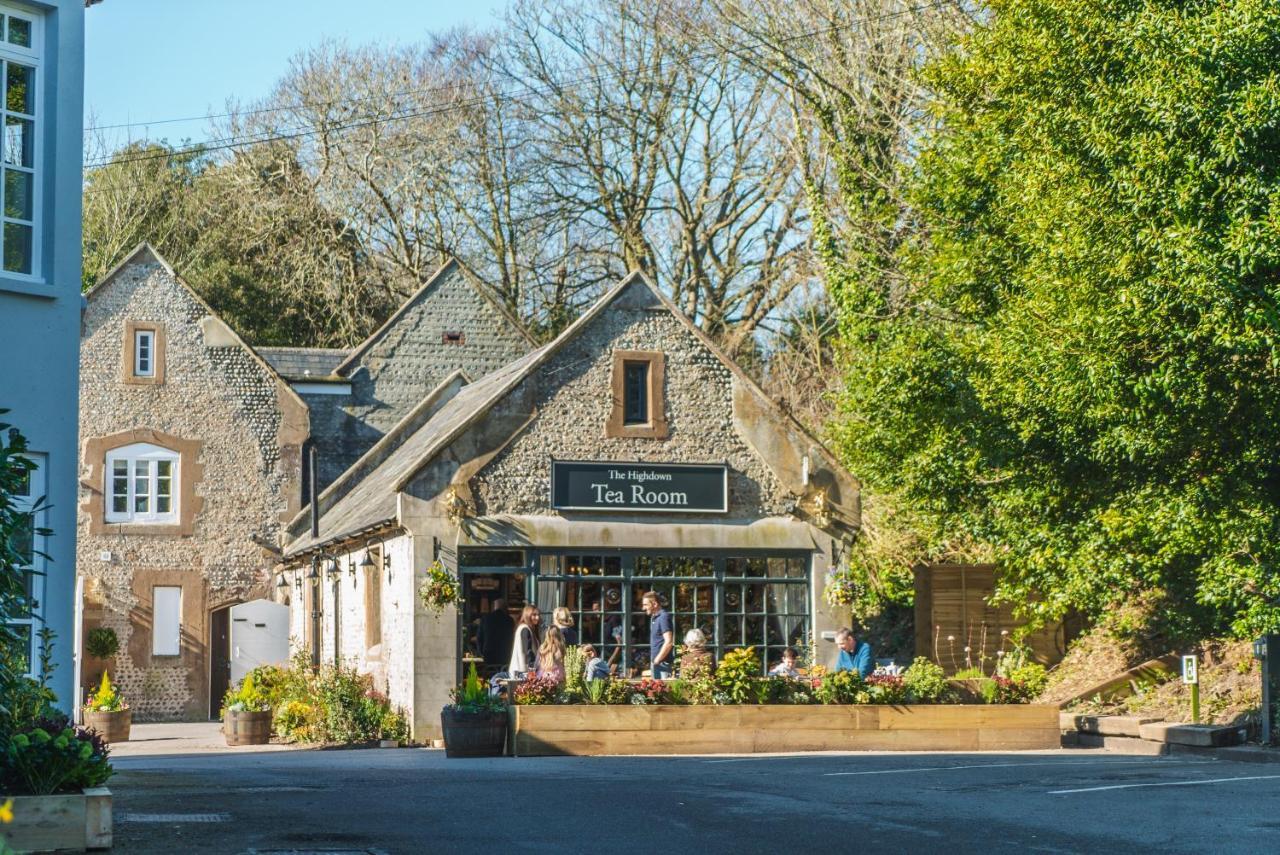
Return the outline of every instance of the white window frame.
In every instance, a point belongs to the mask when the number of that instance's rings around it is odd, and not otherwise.
[[[152,586],[152,656],[177,656],[181,654],[182,606],[182,588],[178,586]]]
[[[140,377],[151,378],[155,376],[156,357],[155,349],[156,339],[156,331],[152,329],[135,329],[134,334],[134,376]],[[145,361],[143,357],[144,341],[146,354]]]
[[[26,6],[0,2],[0,14],[6,17],[0,46],[0,87],[7,79],[7,62],[13,61],[33,68],[35,81],[32,97],[35,112],[31,114],[14,113],[14,115],[31,120],[33,126],[31,167],[19,167],[14,170],[32,174],[31,222],[5,216],[3,175],[0,171],[0,277],[29,282],[42,283],[46,281],[42,265],[43,223],[43,192],[44,128],[47,121],[47,106],[44,102],[44,14]],[[31,226],[31,269],[29,273],[5,270],[3,266],[3,224],[10,221]],[[15,15],[31,22],[31,46],[26,48],[7,42],[8,28],[7,17]],[[10,114],[7,108],[7,98],[0,97],[0,136],[3,136],[4,118]],[[0,164],[4,153],[0,152]],[[12,167],[0,166],[0,170]]]
[[[44,587],[46,568],[46,560],[43,554],[46,548],[45,537],[37,531],[46,525],[46,510],[42,507],[34,513],[32,523],[37,532],[33,536],[31,563],[24,568],[30,574],[31,610],[23,617],[6,620],[7,626],[29,626],[29,648],[27,652],[28,667],[27,676],[38,679],[39,660],[37,655],[38,641],[37,632],[44,622]],[[28,471],[28,487],[26,496],[14,496],[14,508],[20,511],[33,508],[46,494],[47,455],[32,453],[23,455],[38,467]]]
[[[177,524],[179,517],[179,489],[181,470],[180,453],[149,443],[136,443],[107,451],[104,469],[104,521],[113,524]],[[163,487],[167,487],[169,510],[165,512],[158,511]],[[119,496],[125,498],[125,511],[116,510],[116,500]],[[167,480],[161,473],[161,463],[170,463]],[[117,472],[118,465],[123,468],[123,475]],[[144,506],[139,508],[140,497]]]

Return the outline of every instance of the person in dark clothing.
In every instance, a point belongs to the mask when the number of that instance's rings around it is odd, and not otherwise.
[[[481,618],[477,634],[480,653],[486,665],[506,666],[514,641],[515,623],[506,610],[504,599],[499,598],[494,601],[490,612]]]
[[[671,616],[661,605],[658,594],[651,590],[642,595],[642,608],[650,618],[650,660],[653,679],[666,679],[672,677],[674,661],[674,628]]]

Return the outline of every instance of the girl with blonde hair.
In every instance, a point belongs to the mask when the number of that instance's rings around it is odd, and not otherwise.
[[[548,629],[547,633],[538,650],[537,670],[538,676],[543,677],[549,676],[555,679],[557,683],[563,683],[565,679],[564,657],[566,648],[563,636],[559,627],[553,626]]]
[[[579,641],[578,634],[572,614],[568,608],[563,605],[554,609],[553,614],[553,625],[560,630],[566,646],[576,646]]]

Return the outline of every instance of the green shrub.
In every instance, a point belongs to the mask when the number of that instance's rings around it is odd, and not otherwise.
[[[581,697],[584,691],[586,659],[580,646],[570,646],[566,648],[563,665],[565,672],[564,690],[566,694],[575,697]]]
[[[941,703],[950,699],[950,691],[944,669],[924,657],[917,657],[903,674],[903,682],[907,695],[912,703],[925,704]]]
[[[876,675],[872,674],[865,681],[869,698],[869,702],[879,704],[891,704],[895,705],[909,703],[910,696],[903,677],[891,675]]]
[[[119,643],[116,632],[108,627],[97,627],[88,632],[85,639],[85,647],[90,656],[101,659],[107,659],[118,653]]]
[[[610,705],[619,705],[632,703],[633,687],[626,680],[615,678],[610,678],[607,680],[597,681],[605,684],[603,696],[603,703]]]
[[[869,703],[870,695],[864,682],[856,671],[838,671],[822,676],[815,687],[814,696],[822,704],[848,704]]]
[[[596,705],[604,704],[609,681],[608,679],[596,679],[598,680],[587,681],[584,685],[584,699],[586,703]]]
[[[223,714],[230,712],[260,712],[269,711],[271,707],[266,694],[258,688],[254,678],[254,672],[250,671],[243,679],[239,685],[228,690],[223,700]]]
[[[760,662],[753,647],[746,647],[727,652],[715,670],[714,685],[718,703],[727,703],[738,704],[754,702],[757,696],[754,684],[761,671]]]
[[[479,676],[475,665],[473,662],[463,682],[452,690],[453,708],[457,711],[465,713],[497,712],[505,710],[505,703],[502,699],[491,696],[486,685]]]
[[[1035,662],[1027,662],[1010,670],[1007,676],[1012,682],[1021,686],[1029,700],[1039,695],[1044,691],[1048,678],[1047,671],[1043,665]]]
[[[273,719],[273,726],[275,730],[281,737],[301,742],[309,741],[312,727],[316,718],[316,709],[312,706],[297,700],[289,700],[281,704],[275,711]]]
[[[41,722],[27,731],[15,733],[8,739],[0,767],[0,789],[7,793],[46,795],[63,792],[76,792],[84,788],[102,786],[113,772],[107,760],[109,749],[95,733],[70,726],[64,716]]]
[[[952,679],[961,680],[982,679],[987,676],[980,667],[969,667],[955,672],[952,676]]]

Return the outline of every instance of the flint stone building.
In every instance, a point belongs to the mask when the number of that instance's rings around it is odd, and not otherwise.
[[[324,489],[314,511],[299,512],[286,531],[281,594],[291,605],[291,639],[317,664],[342,661],[372,675],[394,704],[408,711],[416,739],[440,735],[440,711],[465,666],[500,667],[478,660],[474,626],[501,598],[512,613],[533,602],[545,613],[562,604],[573,612],[583,642],[590,641],[625,674],[648,666],[648,619],[640,612],[640,593],[656,589],[675,618],[677,639],[695,625],[704,631],[716,653],[752,644],[771,665],[786,645],[800,646],[836,626],[821,597],[823,577],[855,535],[859,522],[859,487],[825,448],[777,406],[662,295],[637,274],[617,285],[555,340],[484,373],[445,363],[416,401],[407,394],[386,409],[400,418],[373,423],[371,411],[348,405],[340,418],[374,426],[339,428],[363,454]],[[417,593],[427,570],[436,561],[461,578],[464,602],[437,615],[423,606]],[[414,346],[396,328],[408,311],[382,332],[412,354],[445,331],[423,322]],[[472,321],[458,352],[482,342]],[[383,377],[414,374],[382,362]],[[332,372],[358,388],[349,366]],[[378,343],[353,356],[369,360]]]
[[[535,343],[486,287],[473,279],[452,260],[435,273],[385,324],[354,350],[303,348],[260,348],[261,354],[288,378],[310,409],[312,428],[311,446],[315,449],[321,490],[333,482],[423,400],[446,377],[457,370],[475,380],[533,349]]]
[[[282,524],[299,511],[302,448],[309,432],[307,407],[287,383],[219,318],[151,247],[142,244],[86,295],[80,351],[80,492],[76,565],[83,584],[82,617],[85,635],[98,626],[114,629],[121,646],[112,660],[103,663],[85,654],[82,690],[108,669],[139,720],[205,719],[216,715],[229,681],[231,607],[270,594]]]

